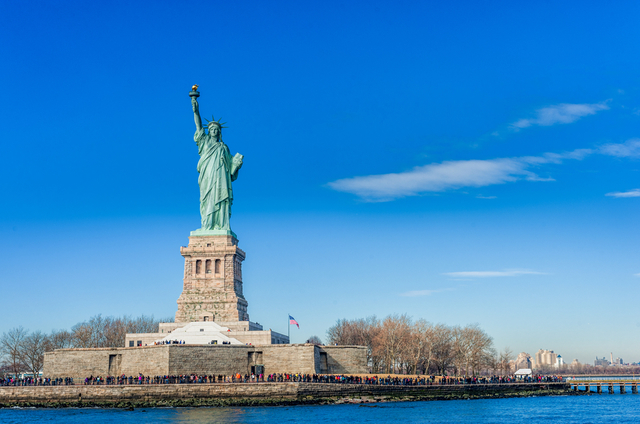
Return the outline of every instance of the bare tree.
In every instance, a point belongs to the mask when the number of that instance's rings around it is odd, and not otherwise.
[[[36,331],[26,336],[20,348],[20,355],[24,363],[28,366],[34,377],[37,377],[43,367],[45,350],[47,346],[47,336],[40,331]]]
[[[305,342],[308,343],[316,345],[322,345],[322,341],[321,340],[318,336],[314,335],[313,335]]]
[[[431,362],[433,343],[433,325],[423,319],[418,319],[412,326],[410,330],[410,338],[411,342],[408,350],[410,351],[412,363],[412,371],[414,374],[418,374],[420,365],[424,366],[423,372],[427,372]]]
[[[25,367],[21,353],[22,346],[29,332],[21,326],[14,328],[3,334],[0,340],[0,351],[6,358],[12,373],[16,375],[25,370]]]
[[[170,322],[174,319],[158,320],[151,316],[142,316],[135,318],[125,317],[104,317],[97,315],[84,322],[79,323],[72,327],[71,333],[65,330],[52,331],[48,336],[38,330],[30,334],[22,327],[16,327],[1,335],[0,342],[0,368],[7,370],[16,375],[29,369],[36,377],[43,367],[45,352],[65,348],[84,348],[117,347],[124,346],[126,333],[158,332],[158,322]]]
[[[381,322],[374,316],[363,319],[340,319],[327,332],[328,342],[332,344],[367,346],[368,363],[373,372],[401,373],[406,372],[418,373],[422,372],[427,373],[433,367],[437,373],[444,374],[451,370],[475,374],[489,368],[498,369],[498,359],[493,346],[493,340],[476,324],[468,325],[464,327],[453,327],[442,324],[433,325],[422,318],[414,322],[408,315],[389,315]]]
[[[508,347],[505,347],[502,352],[500,352],[499,356],[500,368],[503,374],[509,374],[511,370],[511,366],[510,362],[514,359],[514,355],[512,350]]]
[[[79,348],[90,348],[103,347],[103,340],[102,329],[104,326],[104,321],[101,315],[97,315],[84,322],[79,323],[73,326],[71,330],[72,334],[74,347]]]
[[[354,334],[354,341],[356,345],[366,346],[367,350],[367,363],[373,368],[378,369],[379,358],[374,358],[373,352],[374,348],[374,340],[380,331],[380,322],[374,315],[363,319],[356,320],[352,325],[352,331]]]
[[[500,364],[499,355],[493,346],[489,351],[488,353],[486,367],[492,371],[492,374],[498,374],[500,369]]]
[[[81,348],[112,347],[119,347],[124,346],[126,333],[153,333],[158,331],[158,326],[159,322],[169,322],[173,319],[158,320],[151,316],[147,316],[143,315],[136,318],[132,318],[128,316],[118,317],[104,317],[97,315],[84,322],[79,323],[72,327],[72,343],[74,347]]]
[[[347,323],[347,319],[338,319],[336,323],[327,330],[327,339],[330,344],[342,344],[346,337]]]
[[[380,331],[380,323],[374,314],[369,317],[357,320],[353,323],[352,330],[354,333],[354,340],[357,345],[364,346],[367,348],[367,362],[372,368],[377,370],[379,366],[380,358],[374,357],[373,353],[374,347],[374,342],[373,342]]]
[[[578,362],[578,363],[573,364],[572,363],[570,367],[574,374],[581,374],[585,373],[585,365]]]
[[[71,348],[73,345],[73,341],[72,334],[65,330],[53,330],[47,338],[46,350],[47,352],[52,351],[56,349],[60,349]]]
[[[443,324],[438,324],[434,327],[433,338],[433,361],[440,375],[445,375],[447,370],[453,363],[455,361],[456,355],[453,344],[453,332],[451,328]]]
[[[454,357],[452,363],[454,370],[454,375],[458,375],[459,371],[464,369],[464,365],[466,350],[470,347],[466,345],[468,344],[467,338],[464,333],[462,328],[458,326],[450,327],[451,333],[451,343]]]
[[[490,358],[492,354],[493,344],[493,339],[480,328],[478,324],[474,324],[466,326],[461,329],[466,340],[467,348],[465,354],[464,366],[466,375],[470,375],[469,370],[473,375],[482,368],[486,367],[490,362]]]
[[[371,316],[367,318],[352,320],[342,319],[338,320],[335,324],[327,330],[327,338],[329,344],[347,345],[357,345],[367,347],[367,362],[376,371],[378,367],[379,358],[374,355],[374,340],[379,331],[379,322],[375,316]]]
[[[387,316],[382,322],[379,332],[374,341],[374,345],[378,348],[380,355],[383,359],[385,368],[387,373],[398,371],[398,364],[403,357],[407,357],[406,350],[410,337],[410,332],[411,320],[406,314],[400,315],[396,315]]]

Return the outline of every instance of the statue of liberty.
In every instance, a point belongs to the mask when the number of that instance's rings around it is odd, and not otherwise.
[[[197,145],[200,158],[197,167],[199,173],[201,228],[193,232],[192,235],[234,235],[230,228],[231,207],[233,200],[233,194],[231,182],[235,180],[242,165],[243,155],[237,154],[232,158],[228,146],[222,142],[221,133],[224,124],[214,119],[207,124],[208,134],[203,127],[199,111],[197,84],[190,93],[196,127],[194,138]]]

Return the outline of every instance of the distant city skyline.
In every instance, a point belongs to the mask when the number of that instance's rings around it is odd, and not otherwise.
[[[289,313],[300,323],[290,331],[292,342],[303,342],[314,334],[326,341],[326,330],[339,319],[403,314],[453,326],[476,323],[494,339],[496,349],[535,354],[541,347],[559,352],[566,362],[590,363],[611,353],[630,362],[640,360],[640,321],[633,313],[640,294],[639,227],[640,197],[640,66],[637,59],[637,1],[602,5],[575,1],[542,5],[501,2],[354,2],[132,3],[7,2],[0,18],[3,139],[0,161],[0,284],[3,288],[0,333],[18,325],[42,331],[67,328],[96,314],[174,316],[182,287],[183,261],[179,248],[200,224],[196,145],[189,91],[199,83],[201,111],[228,122],[222,137],[232,151],[244,154],[244,165],[234,187],[231,227],[247,255],[242,270],[250,318],[285,335]],[[606,316],[612,309],[623,313],[614,326]]]
[[[613,358],[613,352],[610,353],[610,359],[596,357],[593,363],[586,362],[580,362],[576,357],[568,363],[562,355],[551,350],[545,349],[539,349],[533,356],[527,352],[521,352],[515,356],[512,362],[516,369],[528,368],[537,369],[543,367],[553,367],[562,370],[571,370],[574,366],[579,365],[608,366],[623,366],[636,365],[640,362],[626,362],[620,357]],[[568,368],[562,368],[566,366]]]

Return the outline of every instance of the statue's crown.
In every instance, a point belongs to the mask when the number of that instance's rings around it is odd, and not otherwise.
[[[220,127],[221,128],[228,128],[224,126],[227,123],[225,122],[221,122],[220,123],[221,119],[216,121],[214,117],[212,115],[212,119],[210,122],[209,120],[205,118],[205,119],[207,122],[207,127],[211,126],[212,125],[216,125]]]

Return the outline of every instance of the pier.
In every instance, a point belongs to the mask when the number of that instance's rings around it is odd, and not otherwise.
[[[603,389],[610,394],[615,394],[615,388],[618,387],[620,394],[625,394],[630,392],[632,394],[638,394],[638,385],[640,380],[636,379],[611,379],[603,378],[601,379],[584,380],[572,379],[567,379],[566,383],[570,385],[571,389],[575,392],[581,391],[601,394],[603,393]]]

